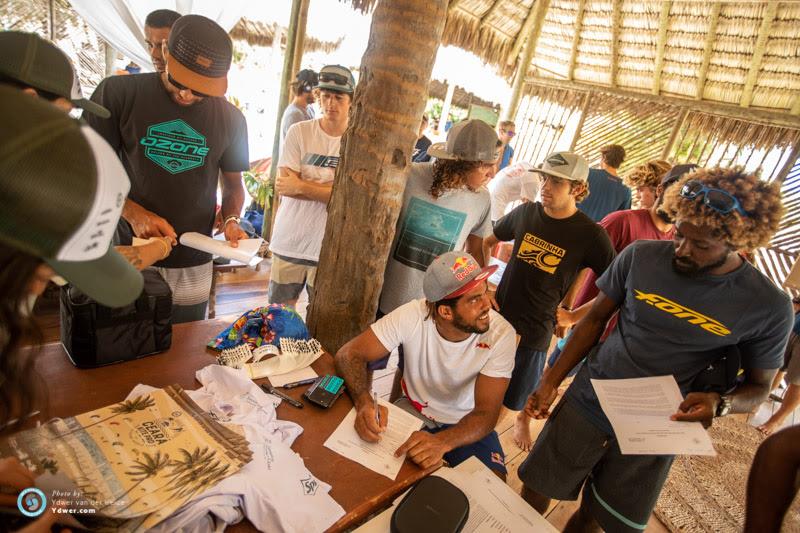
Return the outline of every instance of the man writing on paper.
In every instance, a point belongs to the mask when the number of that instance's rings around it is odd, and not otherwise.
[[[388,411],[381,406],[378,423],[371,394],[371,374],[367,369],[367,363],[381,359],[402,344],[404,349],[402,389],[409,404],[426,423],[426,430],[414,432],[395,454],[399,456],[405,453],[422,468],[438,466],[444,458],[452,467],[474,455],[503,478],[506,472],[502,448],[494,428],[514,364],[515,334],[510,324],[490,307],[486,280],[497,267],[482,268],[468,253],[453,251],[437,257],[427,269],[423,282],[424,299],[412,300],[386,315],[340,349],[336,356],[336,369],[343,378],[357,409],[355,428],[361,438],[370,442],[378,441],[388,422]]]
[[[537,390],[528,399],[526,410],[532,418],[550,417],[529,455],[519,470],[523,497],[541,513],[552,498],[575,501],[583,488],[582,504],[567,526],[567,530],[643,531],[674,459],[672,455],[622,455],[610,424],[595,395],[590,379],[617,379],[673,375],[685,397],[672,420],[711,422],[714,417],[733,412],[748,412],[766,398],[773,379],[782,362],[783,346],[791,328],[792,314],[789,297],[739,255],[738,249],[753,249],[767,244],[778,227],[783,212],[778,184],[767,183],[739,168],[691,171],[665,193],[663,209],[675,223],[674,241],[636,241],[624,249],[596,284],[600,291],[588,315],[579,321],[558,362],[545,373]],[[694,379],[735,345],[741,355],[744,380],[732,393],[691,392]],[[587,359],[551,416],[549,411],[558,387],[569,371],[586,355]],[[592,351],[609,318],[619,309],[618,324],[607,340]]]

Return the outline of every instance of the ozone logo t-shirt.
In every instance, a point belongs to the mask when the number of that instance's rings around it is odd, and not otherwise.
[[[166,219],[179,235],[190,230],[211,236],[214,220],[220,172],[238,172],[250,169],[246,121],[241,112],[223,98],[209,97],[191,106],[183,107],[173,102],[156,73],[108,77],[100,83],[91,99],[110,110],[111,118],[104,119],[88,114],[83,117],[116,150],[128,173],[131,183],[130,199]],[[178,245],[167,259],[155,264],[160,267],[179,268],[201,265],[212,260],[209,254]]]

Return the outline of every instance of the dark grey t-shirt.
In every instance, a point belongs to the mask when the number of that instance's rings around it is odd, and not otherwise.
[[[743,368],[779,369],[783,361],[783,351],[794,319],[789,297],[747,262],[734,271],[720,276],[707,275],[697,278],[684,277],[673,270],[674,244],[666,241],[636,241],[624,249],[597,283],[597,287],[607,296],[620,304],[618,326],[578,373],[565,395],[601,429],[612,435],[612,429],[597,400],[590,379],[619,379],[668,375],[673,374],[684,396],[696,375],[721,356],[724,347],[734,345],[740,349]]]
[[[212,96],[186,108],[173,102],[156,73],[125,76],[112,76],[101,81],[90,99],[108,108],[112,115],[107,120],[87,113],[84,118],[117,152],[131,180],[130,199],[167,220],[179,235],[190,230],[210,236],[214,220],[220,172],[237,172],[249,169],[249,159],[246,121],[241,112],[223,98]],[[159,267],[180,268],[200,265],[211,261],[211,255],[178,244],[166,260],[155,263]]]

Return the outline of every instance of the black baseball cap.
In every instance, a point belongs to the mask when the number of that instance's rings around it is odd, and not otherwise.
[[[83,97],[78,78],[67,55],[52,43],[33,33],[14,31],[1,31],[0,39],[0,73],[34,89],[48,92],[67,99],[74,105],[102,118],[107,118],[111,115],[107,109]]]
[[[302,86],[305,92],[311,92],[312,89],[318,85],[319,81],[319,76],[314,70],[310,69],[303,69],[298,72],[295,79],[295,82],[298,86]]]
[[[168,54],[166,58],[166,68],[168,75],[181,85],[201,94],[219,97],[224,96],[227,90],[227,74],[231,65],[233,48],[230,37],[216,22],[200,15],[186,15],[179,18],[172,26],[167,44]]]
[[[696,164],[691,163],[689,164],[680,164],[673,167],[661,178],[661,187],[667,187],[678,180],[687,173],[691,172],[700,167]]]

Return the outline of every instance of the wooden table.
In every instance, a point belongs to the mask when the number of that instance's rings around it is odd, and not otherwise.
[[[72,365],[60,343],[47,343],[36,357],[36,369],[45,381],[48,394],[48,407],[43,416],[67,417],[119,402],[124,399],[133,387],[140,383],[158,387],[176,384],[188,390],[200,387],[194,376],[196,371],[214,362],[214,351],[206,348],[206,343],[230,324],[216,320],[207,320],[173,326],[172,348],[166,352],[136,360],[94,369],[78,369]],[[404,464],[397,478],[393,481],[339,455],[322,445],[354,405],[345,393],[330,409],[325,410],[306,402],[304,409],[297,409],[284,402],[277,409],[278,419],[295,421],[304,428],[303,434],[297,438],[292,447],[303,459],[307,468],[317,477],[332,486],[331,495],[347,512],[329,531],[339,531],[355,526],[371,514],[389,504],[400,493],[430,472],[421,470],[409,461]],[[317,374],[334,373],[333,357],[325,354],[312,365]],[[230,531],[255,531],[249,522],[230,527]],[[286,391],[289,396],[300,399],[305,386]]]

